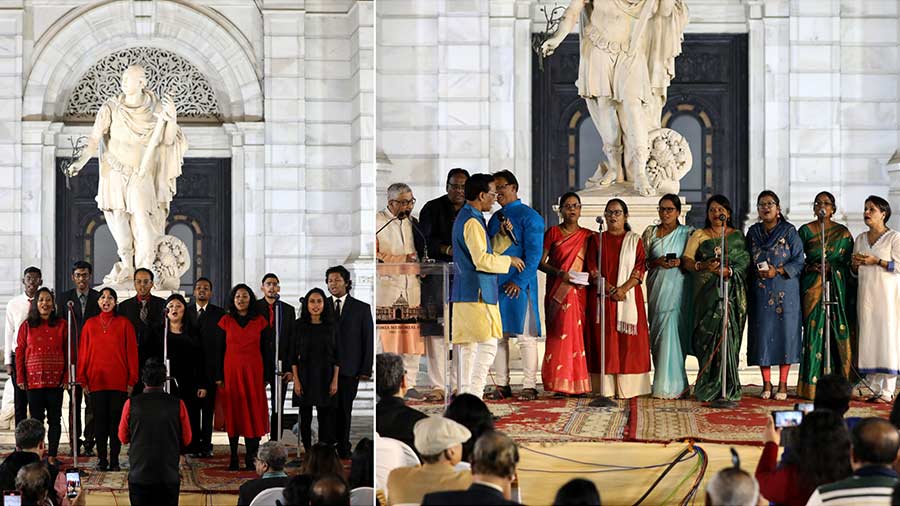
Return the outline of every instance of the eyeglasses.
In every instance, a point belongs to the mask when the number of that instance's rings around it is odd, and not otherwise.
[[[661,213],[666,212],[664,213],[669,213],[677,211],[677,208],[673,207],[665,207],[659,206],[658,208],[657,206],[657,211]]]
[[[567,210],[575,210],[580,209],[583,205],[575,203],[577,204],[568,204],[561,206],[562,209]]]
[[[391,202],[395,202],[401,206],[406,206],[413,205],[416,203],[416,199],[414,198],[410,200],[391,200]]]
[[[507,183],[507,184],[498,185],[496,188],[497,192],[502,191],[510,187],[511,185]]]
[[[491,196],[495,199],[497,198],[498,194],[497,192],[484,192],[487,194]]]
[[[463,191],[465,190],[465,184],[447,184],[447,188],[450,190]]]
[[[834,205],[829,201],[815,201],[814,203],[814,207],[817,208],[826,207],[830,207]]]
[[[765,209],[775,207],[779,204],[773,201],[768,201],[766,202],[761,202],[757,204],[757,208],[760,209]]]
[[[625,212],[621,210],[611,210],[609,211],[605,211],[604,214],[605,217],[615,217],[622,216]]]

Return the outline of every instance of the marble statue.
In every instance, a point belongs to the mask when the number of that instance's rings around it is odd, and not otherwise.
[[[116,244],[118,261],[104,278],[104,285],[126,285],[133,277],[135,268],[143,267],[153,270],[157,259],[158,243],[165,235],[165,226],[171,202],[176,192],[176,180],[180,175],[187,143],[176,121],[176,110],[172,98],[167,96],[160,100],[153,91],[147,88],[147,80],[143,68],[133,64],[122,73],[121,94],[106,101],[98,111],[88,143],[78,160],[72,163],[65,173],[71,177],[76,175],[99,150],[99,172],[97,202]],[[163,278],[157,278],[157,286],[166,282]]]
[[[665,181],[658,172],[653,180],[647,169],[651,154],[651,134],[660,128],[662,109],[666,102],[667,89],[674,74],[674,59],[680,53],[684,29],[688,21],[688,11],[684,0],[571,0],[557,31],[541,46],[542,54],[550,56],[576,25],[580,24],[581,48],[577,85],[579,94],[585,99],[591,118],[603,141],[608,162],[599,166],[587,184],[588,188],[611,185],[621,181],[631,182],[639,195],[654,195]]]

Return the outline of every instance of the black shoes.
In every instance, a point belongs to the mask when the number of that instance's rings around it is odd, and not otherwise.
[[[100,471],[105,472],[109,470],[109,463],[107,459],[101,457],[97,465],[97,469]]]
[[[230,460],[229,466],[228,469],[230,471],[239,471],[239,462],[237,457],[233,456]]]
[[[483,398],[487,400],[503,400],[512,398],[512,391],[510,386],[506,385],[507,386],[496,386],[494,390],[488,392],[483,395]]]

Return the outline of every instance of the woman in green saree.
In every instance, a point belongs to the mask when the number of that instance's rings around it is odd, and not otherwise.
[[[747,270],[750,258],[743,234],[732,225],[732,207],[724,195],[713,195],[707,202],[706,227],[692,234],[685,249],[682,265],[693,274],[693,300],[692,351],[698,360],[700,368],[694,387],[694,397],[700,401],[710,401],[720,398],[722,389],[720,351],[722,324],[722,307],[719,301],[719,269],[722,257],[721,241],[724,214],[725,236],[727,254],[725,261],[725,276],[730,280],[729,289],[728,359],[726,374],[726,397],[730,400],[740,400],[741,388],[738,370],[741,341],[747,313]]]
[[[823,286],[821,272],[822,246],[821,228],[824,219],[826,247],[826,274],[831,283],[831,299],[838,303],[831,308],[831,364],[832,373],[840,374],[849,380],[850,369],[852,362],[851,337],[854,326],[851,317],[855,314],[853,280],[849,269],[853,250],[853,237],[845,226],[831,221],[836,209],[835,197],[825,190],[816,195],[813,208],[815,215],[825,214],[822,218],[803,225],[799,231],[806,255],[806,265],[801,279],[802,309],[804,321],[804,335],[798,387],[798,396],[814,400],[817,380],[824,375],[824,333],[825,313],[822,303]]]

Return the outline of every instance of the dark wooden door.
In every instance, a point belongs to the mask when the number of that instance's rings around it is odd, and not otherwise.
[[[225,299],[230,288],[231,258],[231,217],[230,159],[210,158],[189,158],[184,160],[183,175],[177,180],[177,193],[172,203],[166,227],[167,234],[180,238],[187,245],[191,258],[191,268],[182,276],[180,289],[190,296],[195,280],[200,277],[208,277],[214,285],[214,302],[221,303]],[[56,224],[56,268],[57,290],[67,290],[73,287],[70,276],[72,263],[83,258],[94,265],[94,285],[99,284],[117,259],[114,242],[95,200],[98,177],[98,164],[95,157],[89,162],[78,176],[70,180],[71,189],[66,189],[66,179],[58,170],[57,175]],[[57,159],[58,168],[62,159]]]
[[[662,126],[676,130],[689,140],[694,160],[692,169],[681,182],[681,194],[694,209],[685,217],[690,225],[703,226],[706,198],[717,193],[725,194],[732,203],[737,221],[742,222],[747,213],[748,149],[747,35],[743,34],[686,34],[682,54],[676,60],[676,76],[668,91],[668,101],[663,110]],[[533,206],[545,217],[548,225],[558,223],[552,208],[559,196],[567,191],[580,189],[602,159],[602,142],[591,121],[584,100],[577,95],[576,83],[579,60],[579,44],[577,35],[569,35],[551,58],[543,60],[544,72],[540,72],[535,55],[533,82]]]

